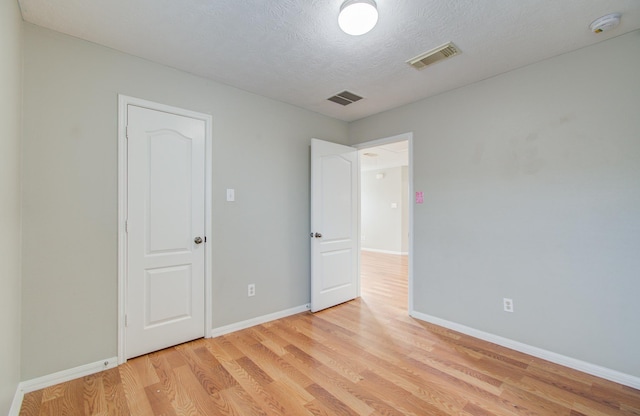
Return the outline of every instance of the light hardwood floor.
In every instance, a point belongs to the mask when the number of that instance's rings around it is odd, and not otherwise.
[[[407,264],[405,256],[382,255],[364,252],[362,298],[315,314],[304,313],[213,339],[199,340],[134,359],[117,368],[27,394],[20,415],[373,415],[640,415],[640,391],[613,383],[410,318],[407,314]]]

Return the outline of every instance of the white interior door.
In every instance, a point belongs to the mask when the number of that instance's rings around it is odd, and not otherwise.
[[[311,311],[315,312],[356,298],[359,294],[358,205],[358,185],[359,171],[357,150],[350,147],[320,140],[312,139],[311,144]]]
[[[127,175],[127,271],[126,294],[126,357],[130,358],[205,336],[205,304],[204,295],[205,251],[205,121],[131,105],[127,106],[127,148],[128,152]]]

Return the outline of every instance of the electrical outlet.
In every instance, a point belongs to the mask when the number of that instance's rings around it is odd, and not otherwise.
[[[503,298],[503,307],[505,312],[514,312],[514,307],[513,300],[509,298]]]
[[[255,284],[249,284],[248,287],[248,296],[250,297],[255,296]]]

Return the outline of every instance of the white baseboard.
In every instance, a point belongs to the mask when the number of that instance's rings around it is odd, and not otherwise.
[[[300,305],[300,306],[277,312],[243,321],[228,325],[212,329],[212,337],[216,337],[247,328],[296,314],[310,310],[310,304]]]
[[[68,381],[103,371],[108,369],[117,367],[117,357],[114,357],[102,360],[47,375],[24,381],[19,383],[8,416],[17,416],[19,415],[23,399],[25,394]]]
[[[409,314],[415,318],[462,333],[477,338],[514,350],[533,356],[567,367],[602,378],[640,390],[640,377],[638,377],[577,359],[536,347],[476,329],[429,315],[414,311]]]
[[[23,399],[24,397],[24,392],[20,387],[20,385],[18,385],[13,399],[12,404],[9,411],[8,416],[19,416]]]
[[[19,386],[24,393],[28,393],[61,383],[82,377],[100,372],[101,371],[117,367],[117,357],[114,357],[102,360],[43,376],[21,382]]]
[[[366,248],[361,248],[361,251],[373,252],[386,254],[401,255],[408,255],[408,252],[403,252],[387,250],[378,249]]]

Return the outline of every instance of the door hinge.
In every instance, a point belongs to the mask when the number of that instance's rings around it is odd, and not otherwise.
[[[128,124],[125,128],[125,136],[127,140],[129,138],[128,133]]]
[[[129,316],[125,315],[124,320],[125,327],[128,327],[128,317]]]
[[[128,220],[125,220],[125,233],[128,233]]]

